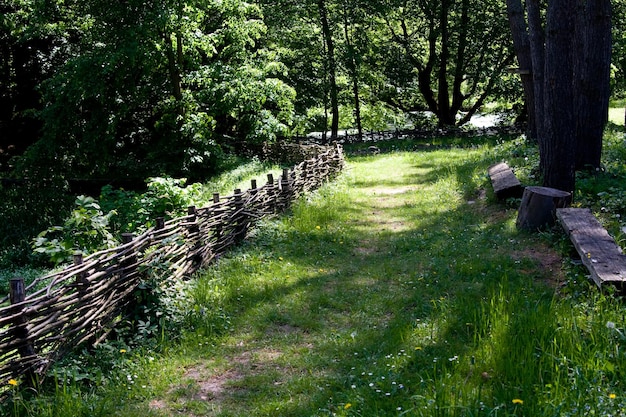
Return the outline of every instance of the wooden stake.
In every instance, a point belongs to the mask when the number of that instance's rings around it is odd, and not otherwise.
[[[23,341],[23,343],[18,349],[19,354],[23,357],[27,357],[36,355],[32,344],[28,340],[28,331],[27,326],[28,320],[26,316],[21,314],[15,319],[15,325],[14,332],[16,339]],[[11,305],[20,304],[26,299],[24,279],[20,277],[21,278],[14,278],[10,280],[10,301]],[[17,307],[17,312],[21,312],[24,308],[24,305]]]

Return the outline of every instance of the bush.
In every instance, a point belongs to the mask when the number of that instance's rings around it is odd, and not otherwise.
[[[116,211],[110,211],[106,214],[103,213],[97,201],[91,197],[79,196],[75,202],[76,207],[65,221],[63,226],[53,226],[40,233],[33,241],[33,248],[36,253],[46,254],[53,263],[57,264],[71,260],[74,253],[79,252],[86,254],[92,253],[105,248],[115,247],[118,243],[109,230],[109,224],[111,217],[115,215]]]
[[[198,182],[185,187],[186,179],[180,179],[156,177],[148,179],[147,190],[144,194],[120,189],[116,190],[109,186],[102,187],[100,199],[103,210],[115,210],[117,214],[112,220],[111,229],[117,233],[131,232],[140,233],[153,226],[156,218],[161,217],[168,219],[183,215],[189,206],[196,204],[200,198],[203,186]]]

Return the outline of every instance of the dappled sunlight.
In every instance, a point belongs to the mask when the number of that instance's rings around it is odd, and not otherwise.
[[[526,385],[515,384],[520,365],[506,364],[506,353],[527,361],[527,348],[513,351],[522,322],[539,323],[551,320],[549,305],[556,289],[548,283],[547,261],[550,248],[538,245],[537,236],[519,235],[514,226],[515,213],[503,207],[488,207],[485,200],[466,202],[467,185],[463,177],[477,178],[473,171],[487,167],[466,150],[448,161],[438,154],[395,154],[376,160],[349,161],[350,171],[334,184],[293,207],[293,216],[263,226],[242,250],[225,258],[198,279],[212,283],[198,286],[209,295],[197,297],[199,308],[218,310],[228,317],[226,329],[206,333],[211,347],[200,351],[188,344],[180,350],[193,349],[196,360],[186,371],[191,388],[183,395],[188,404],[206,403],[200,415],[264,416],[269,415],[294,416],[328,414],[396,415],[407,410],[412,415],[430,415],[441,408],[513,411],[512,399],[523,399],[525,404],[533,404]],[[166,410],[174,410],[180,398],[166,393]],[[405,173],[390,181],[385,168]],[[414,169],[424,162],[432,165],[428,170]],[[546,252],[541,258],[532,248]]]

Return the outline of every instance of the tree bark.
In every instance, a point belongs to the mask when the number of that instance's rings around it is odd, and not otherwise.
[[[528,137],[534,140],[537,140],[537,132],[535,104],[535,95],[533,79],[534,70],[532,60],[530,39],[525,18],[524,9],[521,0],[507,0],[507,11],[515,50],[519,66],[522,71],[520,74],[524,95],[528,117],[527,132]]]
[[[354,104],[354,113],[356,121],[358,139],[362,138],[362,133],[363,135],[360,105],[359,83],[358,76],[358,68],[356,56],[356,49],[352,41],[349,28],[348,11],[344,3],[344,32],[346,44],[348,51],[348,57],[347,61],[350,74],[352,78],[352,85]]]
[[[182,101],[182,81],[181,76],[179,71],[179,67],[177,59],[177,54],[174,50],[174,47],[171,35],[172,34],[166,33],[163,34],[164,41],[165,51],[168,63],[168,69],[171,86],[172,90],[172,94],[177,101]],[[177,44],[177,50],[179,47]]]
[[[535,124],[537,131],[537,140],[541,148],[543,139],[544,113],[544,83],[545,61],[545,35],[541,17],[541,12],[539,0],[527,0],[526,5],[529,35],[529,42],[531,57],[534,102],[528,105],[534,105],[535,115]]]
[[[576,153],[576,170],[588,169],[592,170],[600,167],[601,162],[602,144],[604,129],[608,120],[608,112],[610,93],[611,35],[611,0],[578,0],[576,27],[577,50],[580,51],[574,63],[575,111],[577,116],[576,133],[577,146]]]
[[[574,110],[573,73],[572,69],[573,61],[574,40],[572,36],[575,18],[573,12],[577,0],[552,0],[547,13],[545,53],[544,108],[544,129],[543,152],[540,154],[544,186],[570,192],[575,189],[576,121]]]
[[[451,126],[455,125],[454,115],[451,115],[447,69],[450,56],[450,45],[448,21],[449,0],[441,0],[440,19],[441,43],[440,44],[441,50],[439,59],[440,59],[438,74],[438,91],[437,95],[438,107],[438,117],[441,126]]]
[[[338,94],[338,89],[336,81],[336,71],[335,48],[331,30],[328,18],[328,13],[325,0],[318,0],[318,7],[322,29],[322,34],[326,47],[328,66],[329,85],[331,106],[331,113],[332,117],[331,124],[331,139],[336,139],[338,134],[339,115]]]

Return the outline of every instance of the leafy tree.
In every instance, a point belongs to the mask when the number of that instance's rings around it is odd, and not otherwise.
[[[74,46],[80,19],[76,19],[75,25],[67,25],[60,23],[68,18],[59,7],[56,1],[41,2],[38,6],[31,0],[6,0],[0,3],[0,170],[6,172],[10,169],[9,162],[10,158],[21,153],[38,138],[41,125],[35,114],[41,109],[41,96],[37,86],[52,75],[57,66],[64,62]],[[45,14],[46,24],[42,23]]]
[[[164,173],[176,176],[206,176],[215,170],[225,150],[239,147],[241,142],[270,140],[287,129],[292,120],[294,91],[276,77],[285,69],[272,62],[270,55],[256,44],[266,30],[259,8],[238,0],[198,2],[183,2],[179,0],[164,0],[150,4],[135,0],[113,4],[99,0],[66,5],[76,15],[86,17],[77,52],[44,84],[43,137],[28,153],[29,169],[55,166],[62,160],[64,175],[89,176],[130,176],[144,178],[151,175]]]
[[[386,29],[386,36],[379,40],[387,45],[387,52],[383,55],[392,58],[385,62],[387,69],[387,82],[392,86],[386,98],[387,102],[405,110],[414,110],[424,105],[438,118],[440,125],[464,124],[491,97],[498,93],[498,81],[513,58],[506,23],[502,16],[500,2],[489,0],[467,0],[457,1],[445,0],[438,2],[419,0],[390,0],[371,4],[371,12],[376,14]],[[462,109],[467,113],[457,121],[456,117]]]

